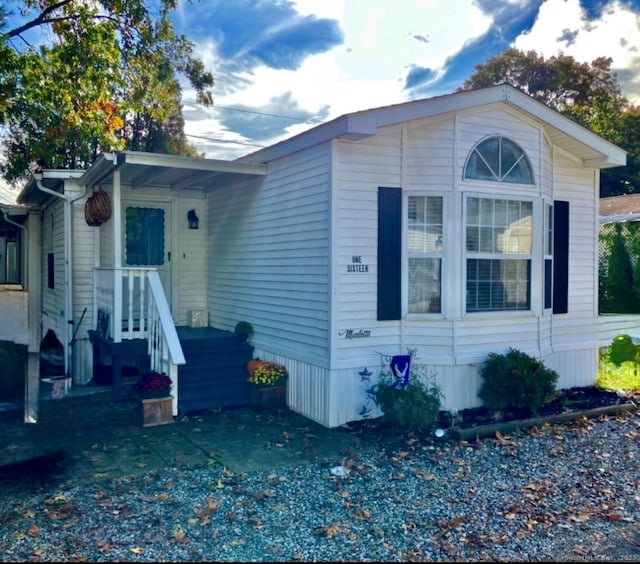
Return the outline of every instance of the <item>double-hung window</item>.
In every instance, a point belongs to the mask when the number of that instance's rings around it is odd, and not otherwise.
[[[441,313],[441,279],[443,239],[443,202],[441,196],[409,196],[408,201],[408,313]]]
[[[528,310],[531,306],[531,279],[533,224],[533,203],[529,200],[506,197],[492,197],[467,195],[465,201],[466,312]],[[488,182],[534,185],[533,172],[529,161],[523,150],[515,142],[500,136],[493,136],[481,141],[470,153],[464,170],[464,179]]]
[[[530,310],[532,248],[532,201],[468,196],[466,202],[466,312],[473,312],[516,310]]]
[[[20,228],[13,224],[4,221],[0,221],[0,284],[17,284],[21,283],[20,272],[20,243],[21,235]]]

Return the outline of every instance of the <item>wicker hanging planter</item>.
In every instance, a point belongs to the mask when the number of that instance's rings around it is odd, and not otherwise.
[[[102,188],[98,188],[91,197],[88,198],[85,204],[85,217],[86,223],[90,226],[99,226],[110,218],[111,214],[111,204],[109,196]]]

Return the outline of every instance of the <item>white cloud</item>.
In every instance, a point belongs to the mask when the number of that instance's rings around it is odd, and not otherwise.
[[[327,120],[346,113],[405,101],[407,94],[403,89],[408,71],[416,67],[428,69],[436,76],[444,73],[447,59],[454,57],[474,40],[480,38],[497,25],[492,16],[481,11],[474,0],[319,0],[293,0],[299,15],[339,20],[345,42],[323,53],[308,56],[296,70],[277,70],[264,66],[252,68],[250,72],[228,76],[215,74],[222,66],[213,39],[198,45],[199,54],[216,77],[214,99],[217,106],[268,107],[271,99],[280,99],[290,92],[292,101],[311,115],[329,106]],[[586,22],[578,0],[545,0],[540,8],[539,17],[529,32],[521,34],[512,45],[521,50],[533,50],[546,57],[563,52],[582,62],[590,62],[599,56],[612,56],[612,69],[618,71],[624,94],[635,103],[640,102],[640,39],[638,15],[614,0],[598,21]],[[193,123],[187,118],[186,133],[238,141],[252,141],[222,127],[217,119],[221,113],[209,111],[210,118]],[[238,156],[254,149],[240,145],[216,145],[198,141],[199,147],[213,157],[232,153]],[[511,9],[532,7],[531,0],[516,0],[507,5]],[[312,124],[290,125],[285,136],[308,129]],[[496,18],[506,4],[495,2]],[[486,52],[488,59],[498,52]],[[265,142],[276,142],[283,136]],[[484,4],[494,9],[490,1]]]
[[[581,62],[590,63],[597,58],[604,56],[612,58],[612,69],[635,69],[636,75],[640,70],[640,17],[616,1],[612,2],[608,8],[604,10],[600,20],[588,22],[584,20],[584,16],[578,0],[547,0],[541,7],[539,17],[529,33],[521,35],[514,43],[514,47],[524,51],[535,50],[538,54],[548,58],[561,52]],[[626,96],[631,102],[640,103],[640,84],[636,77],[635,88],[627,88]],[[564,37],[570,37],[569,41],[563,40]]]

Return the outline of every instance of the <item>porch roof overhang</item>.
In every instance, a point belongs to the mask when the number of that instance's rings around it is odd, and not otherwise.
[[[255,165],[231,161],[129,151],[122,152],[101,154],[78,182],[83,186],[110,185],[113,181],[113,171],[118,170],[120,174],[120,183],[131,187],[150,186],[166,187],[176,190],[195,189],[207,191],[222,186],[254,179],[260,179],[267,174],[267,165]]]

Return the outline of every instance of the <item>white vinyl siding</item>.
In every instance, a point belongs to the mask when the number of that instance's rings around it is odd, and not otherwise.
[[[19,288],[0,287],[0,318],[4,321],[0,326],[0,340],[24,344],[28,344],[28,339],[29,335],[28,328],[28,293]]]
[[[593,196],[593,171],[582,171],[573,163],[565,162],[566,168],[553,165],[559,158],[545,140],[542,127],[528,120],[521,121],[514,112],[492,108],[476,112],[462,112],[435,120],[423,120],[379,130],[377,136],[356,142],[337,142],[334,161],[336,204],[336,287],[341,289],[335,293],[336,323],[334,330],[336,352],[332,383],[342,389],[341,378],[351,382],[366,365],[375,374],[379,369],[379,355],[404,353],[408,349],[416,349],[418,362],[428,368],[446,392],[444,406],[478,405],[477,391],[479,384],[477,369],[490,352],[506,352],[511,345],[564,368],[560,386],[586,384],[593,380],[595,370],[584,370],[588,362],[575,362],[585,372],[578,374],[564,358],[562,349],[577,347],[591,359],[589,346],[579,345],[580,338],[589,334],[593,326],[593,318],[585,319],[583,326],[566,322],[575,303],[570,303],[568,316],[559,316],[543,315],[544,204],[541,195],[570,201],[571,233],[571,261],[579,260],[574,255],[576,230],[590,229],[589,220],[581,228],[581,212]],[[444,247],[442,315],[431,318],[404,315],[401,321],[374,321],[376,290],[375,253],[375,192],[379,186],[402,188],[406,203],[412,197],[444,195],[444,234],[454,236]],[[464,305],[464,284],[456,285],[463,273],[465,261],[464,196],[469,193],[481,198],[494,198],[524,202],[532,208],[529,220],[530,237],[526,259],[531,261],[531,299],[526,311],[482,312],[466,318],[458,303]],[[473,146],[489,134],[509,137],[525,150],[534,174],[535,185],[461,180],[466,156]],[[347,272],[353,254],[369,265],[368,273]],[[582,245],[591,252],[591,236],[584,232]],[[566,174],[563,189],[555,190],[553,184]],[[408,284],[406,272],[402,300],[407,301]],[[570,296],[576,281],[570,265]],[[593,263],[579,267],[587,274],[592,272]],[[347,330],[367,336],[345,338]],[[349,403],[347,392],[339,403]],[[352,375],[343,368],[353,365]],[[579,243],[576,250],[579,257],[582,251]],[[570,347],[564,344],[570,339],[574,344]],[[359,418],[354,407],[353,418]]]
[[[208,253],[209,257],[207,302],[211,325],[231,331],[239,320],[249,321],[254,327],[253,346],[321,366],[327,366],[329,357],[329,302],[330,158],[329,146],[321,146],[269,163],[269,174],[267,178],[212,191],[208,197]]]
[[[206,200],[203,194],[198,197],[178,197],[175,223],[177,227],[178,239],[173,253],[172,266],[176,271],[175,280],[175,293],[178,304],[177,312],[173,314],[178,325],[186,325],[188,320],[188,312],[192,310],[206,310],[206,281],[208,258],[206,246],[208,229]],[[187,214],[193,208],[199,219],[199,229],[188,229]]]
[[[97,237],[97,227],[88,226],[85,219],[84,206],[86,197],[73,203],[72,210],[73,266],[74,273],[73,282],[73,332],[75,336],[72,352],[73,362],[73,374],[74,384],[85,384],[91,380],[92,374],[92,348],[87,331],[95,328],[93,316],[93,273],[95,250],[94,238]]]
[[[598,222],[598,201],[594,171],[577,166],[574,161],[557,152],[554,161],[554,200],[565,200],[570,202],[569,223],[569,277],[568,314],[553,317],[553,334],[552,339],[554,350],[564,350],[578,346],[583,347],[594,345],[597,339],[594,326],[597,316],[597,270],[598,262],[596,238]]]
[[[378,272],[377,257],[378,187],[401,187],[401,128],[396,127],[387,129],[376,136],[362,140],[357,143],[339,142],[335,143],[334,168],[334,223],[333,252],[335,267],[334,287],[339,288],[334,294],[334,325],[332,331],[335,353],[332,367],[336,368],[356,358],[364,365],[375,365],[378,361],[375,351],[397,350],[401,345],[398,321],[377,321],[377,280]],[[366,271],[349,269],[353,264],[353,257],[358,257]]]
[[[43,243],[44,252],[42,268],[43,278],[43,322],[43,337],[49,329],[53,330],[62,342],[65,335],[65,289],[64,276],[65,272],[64,239],[64,209],[62,200],[55,200],[44,214]],[[48,279],[49,275],[48,258],[48,253],[53,253],[54,261],[54,289],[49,287]]]

